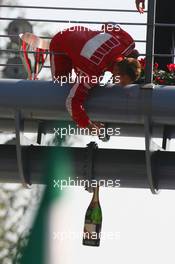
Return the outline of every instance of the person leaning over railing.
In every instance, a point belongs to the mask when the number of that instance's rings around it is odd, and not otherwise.
[[[175,27],[156,27],[155,34],[155,46],[154,53],[157,54],[172,54],[172,56],[166,57],[160,57],[156,56],[155,58],[155,62],[159,63],[159,68],[167,70],[167,64],[173,63],[174,61],[174,51],[175,31]],[[173,0],[169,0],[168,2],[163,0],[157,0],[156,5],[156,23],[162,23],[175,24],[175,17],[174,13],[175,7],[175,1]],[[137,10],[141,13],[143,13],[145,8],[145,0],[137,0],[135,1]]]
[[[123,86],[133,83],[139,78],[141,71],[140,63],[135,58],[125,58],[131,56],[137,56],[137,52],[134,50],[135,46],[135,43],[132,37],[125,31],[117,25],[107,23],[102,26],[102,30],[92,30],[88,28],[80,26],[71,27],[62,32],[58,32],[52,39],[50,44],[52,77],[58,79],[64,77],[68,78],[71,74],[73,68],[77,74],[75,83],[73,83],[66,101],[66,107],[72,118],[76,122],[79,127],[84,128],[88,127],[90,130],[95,129],[99,130],[103,124],[90,120],[85,110],[84,105],[87,98],[90,92],[100,81],[101,76],[103,76],[104,72],[109,71],[112,73],[115,82]]]

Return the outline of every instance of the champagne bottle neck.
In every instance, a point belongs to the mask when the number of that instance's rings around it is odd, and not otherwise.
[[[99,186],[98,186],[94,188],[94,191],[92,201],[95,202],[99,202]]]

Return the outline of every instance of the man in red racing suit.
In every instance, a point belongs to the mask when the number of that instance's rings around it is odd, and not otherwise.
[[[61,76],[65,76],[68,77],[72,72],[73,67],[77,75],[75,83],[74,83],[66,100],[66,107],[72,118],[78,125],[80,127],[84,128],[88,127],[90,128],[94,127],[98,129],[100,126],[98,122],[91,122],[84,108],[84,102],[91,88],[98,83],[98,78],[106,71],[110,71],[115,75],[120,73],[120,69],[115,67],[117,62],[127,56],[133,51],[135,44],[131,36],[117,25],[117,26],[110,24],[104,24],[101,30],[93,30],[80,26],[70,27],[62,32],[58,32],[51,40],[50,47],[51,57],[50,55],[51,65],[52,77],[57,79]],[[123,83],[124,84],[133,83],[138,77],[129,78],[129,82]],[[139,66],[134,58],[135,67],[133,71],[138,70]]]

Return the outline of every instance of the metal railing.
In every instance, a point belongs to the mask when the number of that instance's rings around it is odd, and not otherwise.
[[[153,52],[154,54],[154,49],[155,31],[155,18],[156,4],[156,0],[154,1],[149,1],[148,4],[148,11],[147,24],[148,22],[147,29],[147,34],[146,51],[146,65],[145,74],[146,72],[145,81],[147,83],[152,83],[153,79],[153,73],[152,75],[153,69],[154,59]]]
[[[18,5],[0,5],[0,8],[6,8],[27,9],[49,10],[67,11],[94,12],[104,12],[131,13],[135,13],[138,11],[134,10],[110,9],[98,8],[91,8],[69,7],[56,7],[40,6]],[[56,19],[42,19],[32,18],[28,17],[30,18],[20,18],[21,19],[25,21],[43,23],[50,23],[71,24],[83,24],[96,25],[100,25],[106,23],[106,21],[99,21],[79,20],[81,21],[74,20],[70,20],[62,19],[64,20]],[[114,23],[122,25],[135,26],[135,25],[140,26],[146,26],[146,23],[132,23],[116,21],[112,23]],[[2,52],[8,54],[13,54],[20,55],[20,51],[19,50],[7,49],[4,48],[0,50],[0,52]],[[14,67],[18,66],[22,68],[23,64],[19,64],[13,63],[10,64],[0,63],[0,67],[8,66],[9,67]],[[20,19],[19,18],[13,17],[1,17],[0,20],[5,21],[17,21]],[[18,37],[18,35],[12,34],[0,34],[0,38]],[[138,39],[134,41],[137,43],[145,43],[146,41],[147,40]],[[40,36],[41,38],[50,39],[52,38],[49,36]],[[42,67],[44,68],[48,68],[50,67],[46,65]],[[32,53],[32,51],[28,51],[28,53]],[[140,56],[143,55],[143,56],[146,54],[140,54]],[[49,52],[45,52],[48,53],[49,55]]]
[[[153,89],[153,85],[145,85],[141,88],[147,88],[141,91],[140,86],[136,86],[136,90],[131,88],[131,92],[136,94],[134,103],[128,104],[128,97],[125,93],[125,102],[121,93],[122,99],[120,99],[120,92],[116,99],[119,99],[118,103],[114,102],[116,106],[111,108],[115,113],[113,121],[115,123],[118,115],[118,122],[121,122],[120,111],[122,112],[123,123],[128,123],[129,114],[132,114],[129,123],[130,125],[133,118],[133,124],[135,124],[137,119],[144,126],[145,146],[145,150],[143,160],[143,164],[146,165],[146,173],[151,191],[156,195],[158,187],[154,167],[155,163],[154,154],[159,149],[153,141],[153,124],[160,124],[160,119],[164,130],[162,137],[163,139],[163,148],[167,151],[167,140],[171,138],[171,134],[168,126],[174,125],[174,119],[172,115],[174,108],[174,102],[172,98],[174,94],[174,87],[170,90],[166,89],[166,102],[163,106],[166,110],[166,116],[162,114],[162,103],[164,100],[164,94],[161,89]],[[153,71],[154,57],[159,56],[168,57],[173,55],[171,54],[154,54],[155,27],[175,27],[174,24],[155,23],[156,0],[149,0],[148,5],[148,10],[147,23],[141,23],[115,22],[121,25],[147,26],[146,47],[146,77],[145,82],[152,84],[153,78]],[[59,105],[54,93],[53,95],[49,86],[47,87],[42,84],[41,81],[35,82],[25,81],[25,87],[30,87],[31,92],[30,96],[34,96],[31,89],[36,90],[35,85],[43,91],[43,89],[47,89],[48,95],[43,98],[43,100],[37,100],[38,104],[44,104],[44,100],[45,100],[48,113],[48,101],[51,108],[59,106],[64,103],[61,97],[58,97],[60,101]],[[133,10],[102,9],[80,8],[48,7],[18,6],[13,5],[14,8],[27,8],[60,10],[104,12],[138,12]],[[92,24],[103,24],[106,22],[98,21],[93,21],[83,20],[79,21],[44,19],[25,18],[22,20],[26,21],[50,23],[59,23]],[[14,100],[15,96],[22,98],[22,91],[25,99],[23,103],[26,102],[28,108],[29,93],[26,97],[26,93],[19,82],[15,83],[13,80],[14,84],[12,91],[15,95],[11,97],[11,108],[19,100]],[[4,101],[9,103],[9,89],[11,93],[12,82],[1,81],[2,96],[0,97],[3,105]],[[20,115],[15,115],[15,121],[19,128],[15,130],[18,136],[20,132]],[[43,119],[41,112],[42,108],[44,111],[45,118],[47,118],[45,109],[46,107],[39,107],[38,120]],[[104,100],[101,101],[103,105],[102,109],[107,109],[104,105],[104,101],[107,102],[107,96],[109,96],[107,105],[109,105],[111,94],[107,93]],[[2,17],[1,20],[6,21],[18,20],[18,18]],[[4,49],[1,51],[8,53],[20,52],[9,49]],[[20,156],[18,159],[18,169],[21,169],[22,160]],[[32,110],[36,110],[36,100],[34,101],[34,105],[32,108],[32,99],[30,105]],[[20,140],[17,142],[19,154],[21,153],[20,144]],[[37,89],[39,99],[42,92]],[[99,120],[100,118],[94,115],[94,120]],[[5,117],[7,116],[6,105],[5,107]],[[59,115],[55,110],[56,118],[57,119]],[[105,120],[101,120],[107,122],[109,121],[107,116]],[[1,5],[0,7],[5,8],[9,6]],[[51,100],[48,100],[48,96],[52,96]],[[155,108],[160,107],[160,112]],[[50,82],[42,82],[46,85]],[[170,118],[166,118],[169,112]],[[14,87],[19,91],[15,92]],[[52,89],[53,93],[57,91]],[[117,93],[118,88],[114,90]],[[7,100],[4,100],[6,94]],[[134,106],[136,107],[136,111],[134,111]],[[145,40],[137,40],[141,42]],[[58,92],[62,91],[58,88]],[[131,107],[131,111],[127,109]],[[36,114],[32,115],[36,118]],[[4,34],[1,35],[3,39]],[[62,111],[63,107],[59,109]],[[98,103],[100,101],[98,97]],[[154,112],[153,109],[153,104],[154,106]]]
[[[13,8],[32,9],[38,9],[55,10],[61,10],[66,11],[64,10],[77,11],[87,11],[104,12],[122,12],[129,13],[127,12],[135,13],[138,11],[134,10],[130,10],[114,9],[107,9],[99,8],[101,9],[97,8],[86,8],[70,7],[57,7],[41,6],[35,6],[19,5],[0,5],[1,8],[5,7],[9,8],[9,7]]]
[[[137,43],[146,43],[146,54],[143,53],[139,56],[146,56],[146,78],[145,83],[151,83],[153,79],[153,71],[154,57],[175,57],[175,55],[171,54],[154,54],[155,27],[175,27],[175,24],[155,23],[155,19],[156,1],[152,1],[148,0],[148,11],[146,11],[147,15],[147,23],[142,23],[124,22],[116,21],[112,23],[128,26],[147,26],[147,33],[146,40],[138,39],[134,41]],[[18,5],[0,5],[0,8],[5,8],[28,9],[49,10],[68,11],[91,12],[103,12],[131,13],[135,13],[138,11],[136,10],[112,9],[96,8],[92,8],[70,7],[56,7],[40,6]],[[56,19],[44,19],[32,18],[20,18],[25,21],[35,22],[52,23],[56,23],[65,24],[69,23],[74,24],[81,24],[98,25],[106,23],[106,21],[98,21],[82,20],[76,21],[78,20]],[[20,55],[20,50],[5,49],[1,49],[0,52],[7,53],[7,54],[14,53]],[[13,17],[1,17],[0,20],[5,21],[18,21],[19,18]],[[0,38],[17,37],[19,35],[11,34],[0,34]],[[4,67],[5,66],[11,67],[22,66],[22,64],[9,64],[1,63],[0,66]],[[51,36],[39,36],[42,38],[51,39]],[[49,68],[49,66],[44,66],[45,68]],[[32,51],[28,51],[28,53],[32,53]]]

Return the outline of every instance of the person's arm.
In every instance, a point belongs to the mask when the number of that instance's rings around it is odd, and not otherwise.
[[[86,97],[87,99],[88,93],[88,89],[81,83],[75,83],[71,89],[69,94],[66,100],[66,107],[73,120],[79,125],[79,127],[85,128],[89,125],[90,121],[89,117],[88,116],[85,111],[84,106],[83,107]]]
[[[145,0],[135,0],[137,10],[138,10],[141,14],[144,13],[145,5]]]
[[[69,94],[66,100],[66,107],[73,120],[77,123],[79,127],[84,128],[89,128],[90,130],[95,129],[98,131],[102,126],[103,128],[103,124],[99,122],[91,122],[84,108],[84,103],[88,95],[89,90],[90,89],[86,87],[88,84],[79,83],[75,83],[71,89]]]

